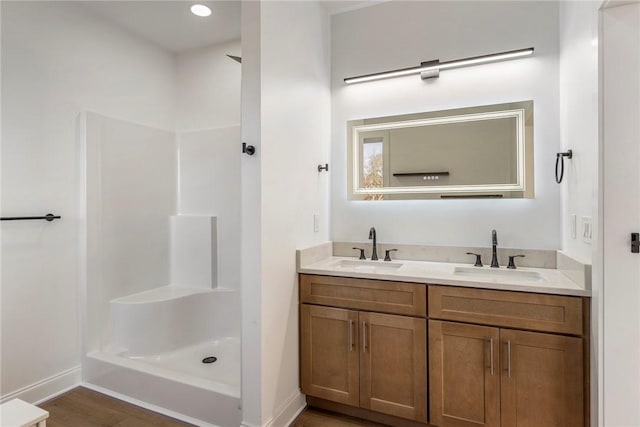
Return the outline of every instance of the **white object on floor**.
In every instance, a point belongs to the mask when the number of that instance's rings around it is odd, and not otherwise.
[[[30,427],[34,426],[41,427],[46,427],[46,420],[49,416],[48,412],[24,401],[16,398],[0,405],[0,425],[4,427]]]

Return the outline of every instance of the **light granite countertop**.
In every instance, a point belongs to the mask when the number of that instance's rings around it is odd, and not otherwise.
[[[405,260],[395,260],[391,262],[362,260],[352,257],[329,256],[306,264],[301,264],[298,269],[298,273],[358,278],[466,287],[577,296],[591,296],[591,292],[570,279],[558,269],[521,267],[515,270],[509,270],[503,266],[497,269],[488,266],[474,267],[470,264]]]

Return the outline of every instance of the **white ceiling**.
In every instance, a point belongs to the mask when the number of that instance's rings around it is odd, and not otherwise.
[[[160,46],[175,53],[233,40],[240,38],[240,1],[178,1],[110,1],[87,1],[81,2],[85,7],[107,20]],[[199,17],[192,14],[189,9],[193,3],[200,3],[208,5],[212,10],[212,15],[208,17]]]
[[[241,32],[241,0],[216,0],[212,1],[192,0],[114,0],[92,1],[81,1],[83,6],[103,18],[163,48],[176,53],[238,39]],[[322,7],[331,15],[342,13],[392,0],[321,0]],[[208,17],[197,17],[190,12],[189,7],[195,3],[207,4],[212,10],[212,15]]]
[[[323,7],[327,10],[329,14],[333,15],[350,11],[362,8],[393,0],[320,0]]]

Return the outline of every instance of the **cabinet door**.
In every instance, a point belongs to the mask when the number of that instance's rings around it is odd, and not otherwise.
[[[348,310],[302,304],[301,309],[301,389],[305,394],[332,401],[354,406],[358,406],[359,388],[358,319],[358,312]]]
[[[574,427],[583,425],[583,356],[582,339],[578,338],[537,333],[501,329],[502,364],[501,385],[501,417],[503,426],[532,427]]]
[[[360,407],[370,410],[426,423],[427,395],[426,350],[426,320],[402,316],[360,312],[359,316],[361,333],[360,346],[360,368],[361,372],[360,393]]]
[[[430,423],[435,426],[444,427],[454,426],[459,427],[500,427],[500,398],[499,329],[495,328],[429,320],[429,363],[430,385]],[[508,427],[512,424],[502,424]]]

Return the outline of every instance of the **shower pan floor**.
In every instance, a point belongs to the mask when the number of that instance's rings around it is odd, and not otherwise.
[[[235,398],[240,398],[241,365],[240,339],[236,337],[227,337],[177,349],[173,351],[155,355],[145,356],[129,356],[126,351],[104,351],[89,353],[88,357],[92,359],[123,367],[188,385],[220,393]],[[210,356],[217,357],[216,362],[207,364],[203,363],[203,359]]]
[[[199,426],[236,427],[240,424],[242,416],[240,405],[240,339],[236,337],[225,337],[159,354],[143,357],[128,357],[126,351],[114,349],[92,352],[86,355],[83,361],[83,382],[85,386],[129,402]],[[202,359],[209,356],[217,357],[216,362],[209,364],[202,363]]]
[[[162,354],[142,357],[131,357],[122,352],[119,356],[154,367],[180,374],[184,374],[226,385],[230,395],[240,397],[240,362],[241,358],[240,351],[240,343],[238,338],[224,338],[198,344]],[[212,363],[203,363],[203,359],[214,356],[217,360]]]

